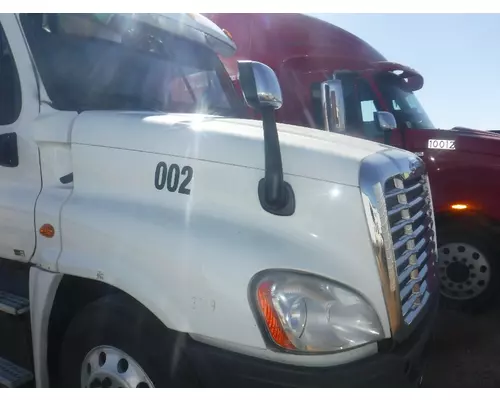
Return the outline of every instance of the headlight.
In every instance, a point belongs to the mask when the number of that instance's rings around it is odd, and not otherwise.
[[[326,279],[297,272],[285,271],[267,271],[255,278],[251,285],[251,297],[263,325],[276,345],[288,350],[302,352],[333,352],[357,346],[378,340],[383,337],[383,331],[378,317],[375,311],[361,296],[345,286]]]

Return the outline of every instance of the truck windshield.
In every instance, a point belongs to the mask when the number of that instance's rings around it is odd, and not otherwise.
[[[241,115],[242,104],[222,64],[215,53],[202,45],[153,26],[137,21],[130,16],[114,14],[21,14],[21,22],[38,70],[53,107],[62,110],[82,111],[89,110],[142,110],[166,112],[199,113],[229,116]]]
[[[404,87],[404,80],[393,73],[384,73],[377,77],[377,84],[385,100],[391,109],[390,110],[394,115],[399,124],[405,124],[408,128],[421,129],[434,129],[433,125],[414,93]]]

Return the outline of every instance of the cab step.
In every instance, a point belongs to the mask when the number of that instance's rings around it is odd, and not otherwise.
[[[0,357],[0,387],[3,386],[9,388],[14,388],[22,386],[28,383],[33,380],[33,374],[29,371],[5,359]]]
[[[29,311],[29,300],[23,297],[4,291],[0,291],[0,312],[4,312],[8,314],[15,315],[21,315]]]

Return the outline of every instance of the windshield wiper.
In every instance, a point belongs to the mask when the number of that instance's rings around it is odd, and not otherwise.
[[[88,101],[89,108],[84,106],[83,108],[96,109],[94,108],[103,109],[138,110],[160,112],[164,112],[159,102],[152,99],[145,99],[135,95],[131,95],[115,93],[92,93],[92,100]],[[146,104],[148,103],[154,103],[152,104]]]

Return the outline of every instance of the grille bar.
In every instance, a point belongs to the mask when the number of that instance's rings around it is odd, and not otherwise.
[[[421,269],[420,269],[418,274],[416,278],[412,280],[412,285],[405,285],[401,291],[400,296],[403,301],[407,299],[409,294],[412,293],[420,293],[423,288],[424,283],[426,285],[425,279],[428,271],[427,265],[423,265],[425,266]],[[415,287],[418,287],[419,290],[414,290]],[[418,283],[418,286],[414,285]]]
[[[384,194],[389,222],[389,231],[392,238],[395,263],[398,279],[402,315],[405,323],[409,325],[424,307],[430,296],[428,284],[429,271],[434,268],[435,260],[435,235],[433,223],[432,205],[426,182],[426,176],[423,171],[416,175],[400,174],[389,178],[385,183]]]
[[[413,265],[418,264],[418,260],[422,254],[422,250],[430,250],[431,244],[428,237],[423,237],[419,242],[410,249],[406,250],[402,257],[396,260],[396,264],[399,274],[402,266],[409,266]],[[409,242],[408,240],[406,243],[408,247]]]
[[[387,199],[391,198],[400,194],[406,194],[415,190],[422,187],[422,183],[418,182],[418,183],[412,186],[407,189],[401,188],[402,189],[397,188],[390,191],[386,193],[386,199]]]
[[[430,214],[428,214],[430,208],[428,204],[426,204],[414,215],[410,217],[411,213],[407,213],[410,215],[406,216],[401,213],[401,217],[402,219],[393,226],[391,228],[391,234],[393,234],[399,231],[404,228],[408,225],[412,225],[413,224],[419,219]],[[405,233],[406,235],[406,230]]]
[[[405,246],[409,240],[417,240],[417,243],[423,237],[429,234],[429,230],[432,225],[432,218],[427,216],[424,221],[424,223],[420,225],[416,228],[412,234],[406,235],[400,238],[394,245],[394,250],[397,256],[401,250],[405,250]]]
[[[391,217],[394,215],[398,214],[403,211],[408,210],[420,204],[425,199],[421,198],[417,198],[410,203],[408,204],[398,204],[398,206],[388,211],[388,216]]]

